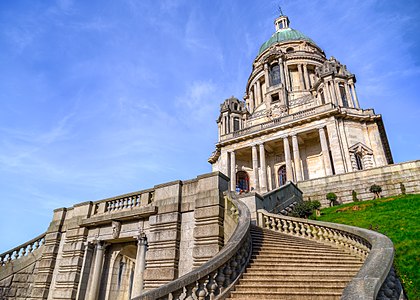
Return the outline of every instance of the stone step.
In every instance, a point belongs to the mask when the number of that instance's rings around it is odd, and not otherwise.
[[[262,281],[266,280],[277,281],[296,281],[315,280],[319,280],[323,275],[322,280],[336,280],[347,281],[347,282],[351,280],[355,274],[346,272],[324,272],[320,273],[314,272],[300,272],[288,273],[284,272],[281,274],[272,274],[268,275],[263,272],[250,272],[242,274],[240,281],[245,280],[253,280]]]
[[[332,278],[313,279],[313,278],[308,276],[306,277],[300,277],[298,281],[297,278],[293,278],[281,276],[277,276],[273,278],[272,276],[266,277],[261,276],[256,278],[251,277],[247,278],[241,278],[241,285],[251,285],[264,286],[268,286],[272,284],[277,283],[284,285],[293,284],[293,285],[304,286],[330,285],[337,286],[341,286],[345,287],[347,285],[348,281],[352,277],[342,277],[342,279]]]
[[[278,274],[284,276],[302,276],[302,275],[318,277],[321,276],[328,276],[337,274],[337,276],[341,275],[353,277],[359,269],[355,268],[356,269],[336,269],[338,268],[324,269],[326,268],[321,269],[314,267],[316,268],[311,268],[303,270],[301,269],[296,270],[296,268],[272,269],[267,270],[266,268],[250,268],[245,271],[244,275],[259,275],[272,276]]]
[[[311,248],[291,247],[287,247],[285,246],[280,249],[277,247],[266,247],[258,249],[255,248],[253,249],[255,253],[270,253],[277,254],[288,253],[292,254],[299,253],[306,254],[304,253],[313,254],[329,254],[333,255],[335,254],[340,255],[344,255],[348,256],[348,254],[342,250],[333,248],[323,250],[321,253],[318,248]]]
[[[345,284],[337,285],[332,285],[324,284],[315,286],[315,285],[310,286],[309,284],[305,286],[292,284],[283,284],[282,285],[280,281],[278,284],[262,285],[256,286],[258,285],[251,285],[241,284],[235,288],[235,292],[243,292],[255,293],[267,291],[274,292],[287,292],[291,291],[298,292],[298,291],[303,292],[336,292],[341,294],[343,290],[346,285]]]
[[[324,261],[314,262],[309,260],[300,262],[299,261],[291,262],[287,261],[277,262],[262,262],[256,261],[252,263],[252,268],[256,267],[260,268],[264,267],[270,269],[270,268],[285,267],[301,268],[306,269],[307,267],[312,268],[312,267],[319,268],[329,267],[334,268],[354,268],[358,270],[361,268],[362,264],[358,263],[350,263],[330,262]]]
[[[305,245],[285,244],[280,244],[276,245],[272,244],[266,244],[262,246],[253,244],[253,250],[257,251],[262,250],[277,250],[278,252],[282,251],[291,250],[300,250],[304,251],[309,250],[315,250],[318,252],[328,251],[335,250],[340,250],[335,248],[319,245],[321,246],[315,245]]]
[[[330,261],[333,260],[357,262],[361,262],[361,259],[354,257],[350,257],[340,254],[326,254],[320,253],[322,254],[316,253],[317,254],[311,253],[295,253],[297,252],[289,253],[268,253],[264,253],[252,254],[251,259],[255,260],[264,261],[282,261],[286,259],[296,260],[300,260],[302,258],[308,258],[328,260]]]
[[[321,271],[326,272],[328,271],[335,272],[333,271],[352,272],[357,273],[360,269],[360,267],[358,266],[339,267],[333,266],[321,266],[314,265],[310,266],[304,266],[304,268],[299,268],[299,271],[305,272],[308,271]],[[271,273],[275,272],[284,271],[297,271],[297,269],[296,265],[273,265],[268,268],[267,266],[253,266],[247,269],[247,272],[256,271],[263,271],[271,274]]]
[[[256,292],[242,291],[233,291],[231,294],[231,299],[272,299],[270,300],[279,299],[321,299],[326,300],[333,299],[337,299],[341,296],[341,292],[318,292],[310,291],[312,292],[296,291],[290,291],[290,290],[285,292],[263,291],[265,292],[260,291]]]

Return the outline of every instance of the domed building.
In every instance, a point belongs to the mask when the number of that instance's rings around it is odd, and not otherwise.
[[[313,40],[297,30],[291,28],[288,16],[282,15],[275,19],[275,33],[261,45],[246,86],[244,101],[231,97],[221,105],[220,115],[217,120],[218,128],[218,140],[215,150],[209,159],[213,170],[222,172],[231,178],[231,190],[235,190],[266,192],[277,188],[289,181],[296,182],[393,164],[392,157],[381,115],[375,113],[373,109],[364,109],[360,107],[355,87],[356,77],[334,57],[327,58],[324,52]]]

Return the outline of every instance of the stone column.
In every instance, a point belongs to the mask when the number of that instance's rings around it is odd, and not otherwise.
[[[279,66],[280,70],[280,76],[281,82],[284,86],[285,84],[285,78],[284,69],[283,62],[282,58],[279,58],[278,61]]]
[[[306,90],[309,90],[310,88],[310,80],[307,68],[307,64],[304,64],[303,66],[304,76],[306,88]]]
[[[260,105],[262,103],[261,90],[261,84],[259,80],[257,80],[257,105]]]
[[[251,114],[254,110],[255,106],[254,91],[253,93],[252,89],[250,89],[250,112]]]
[[[330,94],[331,94],[333,101],[331,101],[335,104],[339,105],[339,100],[336,94],[334,85],[334,81],[332,80],[330,80],[329,83]]]
[[[96,253],[94,262],[94,266],[93,273],[91,279],[90,290],[88,295],[88,299],[90,300],[94,300],[98,299],[100,285],[103,266],[104,254],[105,250],[105,246],[103,241],[97,241],[96,246]]]
[[[354,83],[350,83],[350,88],[353,98],[354,102],[356,106],[356,108],[360,108],[358,100],[355,89],[355,87]]]
[[[230,168],[231,166],[230,175],[230,181],[231,191],[236,191],[236,160],[235,153],[236,152],[232,151],[230,153]]]
[[[328,82],[326,82],[324,81],[323,91],[324,93],[325,103],[332,103],[332,102],[329,92],[328,86]]]
[[[288,181],[293,181],[293,178],[291,160],[290,147],[288,137],[284,137],[283,140],[285,157],[286,167],[286,176]]]
[[[324,166],[324,168],[326,176],[332,175],[332,171],[330,158],[327,141],[325,133],[324,128],[319,128],[319,130],[320,142],[322,151]]]
[[[144,274],[146,257],[147,243],[147,239],[145,234],[142,232],[136,237],[138,241],[137,246],[136,262],[135,264],[133,285],[131,294],[131,298],[137,297],[141,295],[144,285]]]
[[[291,85],[289,72],[288,65],[286,64],[284,65],[284,69],[286,80],[286,88],[288,91],[292,91],[292,89]]]
[[[296,176],[296,181],[302,181],[302,176],[300,160],[300,155],[298,145],[298,140],[296,135],[293,135],[292,137],[292,141],[293,151],[294,161]]]
[[[339,105],[344,106],[344,105],[340,91],[339,86],[337,81],[336,83],[335,79],[333,82],[334,90],[337,96],[337,98]]]
[[[259,181],[258,162],[258,154],[256,145],[252,145],[252,157],[253,169],[253,173],[254,180],[253,182],[254,188],[257,192],[259,189]]]
[[[264,75],[265,77],[266,91],[270,85],[269,80],[269,70],[268,65],[266,62],[264,65]]]
[[[299,79],[300,83],[300,89],[301,91],[305,89],[304,82],[302,67],[302,65],[300,64],[296,65],[298,66]]]
[[[267,173],[265,155],[265,150],[264,145],[262,142],[259,146],[260,154],[260,164],[261,176],[260,191],[262,192],[266,192],[267,190]]]

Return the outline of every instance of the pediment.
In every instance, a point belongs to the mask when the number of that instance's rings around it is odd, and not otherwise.
[[[354,146],[349,147],[349,151],[355,153],[369,154],[373,154],[373,153],[372,149],[371,149],[362,143],[360,142],[357,143],[353,145]]]

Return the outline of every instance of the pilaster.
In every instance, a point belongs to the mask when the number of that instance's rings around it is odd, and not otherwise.
[[[154,202],[159,208],[158,214],[149,217],[148,250],[146,254],[146,261],[147,267],[144,273],[144,289],[146,290],[155,288],[171,281],[178,277],[179,250],[180,238],[180,233],[181,215],[180,211],[181,191],[181,181],[176,181],[168,184],[155,186]]]
[[[51,283],[53,279],[53,275],[57,260],[57,255],[59,251],[59,247],[61,239],[62,231],[62,227],[66,216],[67,210],[64,208],[54,210],[53,219],[47,231],[45,238],[44,250],[38,266],[38,271],[34,277],[34,283],[31,295],[31,299],[47,299],[49,292]]]
[[[204,177],[199,179],[195,204],[194,216],[195,222],[195,226],[193,235],[194,239],[193,258],[193,267],[196,268],[200,266],[216,255],[220,251],[224,244],[224,232],[223,228],[224,210],[224,204],[223,191],[227,191],[227,178],[218,174],[214,174],[211,176]]]

